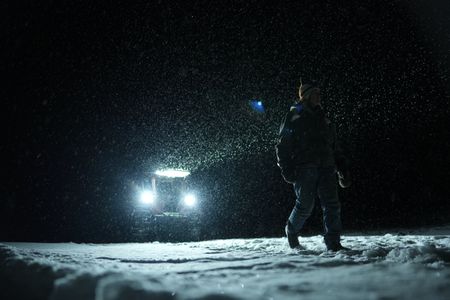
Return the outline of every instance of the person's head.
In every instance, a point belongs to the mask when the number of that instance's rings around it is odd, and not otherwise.
[[[300,103],[303,103],[310,106],[311,107],[316,107],[317,105],[321,105],[320,90],[317,85],[313,82],[310,82],[306,83],[301,83],[299,90],[299,99]]]

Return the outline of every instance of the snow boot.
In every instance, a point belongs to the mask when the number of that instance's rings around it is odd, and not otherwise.
[[[293,230],[292,225],[290,221],[287,221],[287,223],[285,227],[285,231],[288,241],[290,248],[294,249],[296,248],[300,248],[300,244],[299,243],[297,234],[293,233]]]
[[[343,250],[346,251],[350,250],[349,248],[342,246],[340,242],[335,242],[337,243],[328,243],[326,246],[328,251],[333,251],[335,252]]]

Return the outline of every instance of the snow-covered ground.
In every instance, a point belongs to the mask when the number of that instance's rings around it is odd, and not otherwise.
[[[349,234],[343,237],[343,244],[353,250],[334,253],[325,251],[321,235],[300,239],[306,250],[296,251],[288,249],[285,238],[233,239],[186,243],[81,244],[69,243],[0,243],[0,296],[4,299],[109,299],[323,299],[450,299],[450,226],[442,228],[405,233],[394,232],[376,235]]]

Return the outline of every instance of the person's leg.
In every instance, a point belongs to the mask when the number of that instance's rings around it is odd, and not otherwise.
[[[334,249],[340,245],[340,236],[342,228],[341,219],[341,208],[338,196],[335,171],[333,166],[319,169],[318,192],[323,212],[323,220],[325,232],[324,239],[328,249]]]
[[[297,181],[294,184],[294,189],[296,196],[296,203],[289,217],[288,221],[288,228],[289,232],[294,234],[298,234],[313,210],[315,198],[317,194],[318,168],[314,167],[309,167],[300,169]]]

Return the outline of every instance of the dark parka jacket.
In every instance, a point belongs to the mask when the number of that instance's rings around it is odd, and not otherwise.
[[[297,170],[303,166],[329,167],[338,165],[337,167],[345,168],[347,160],[337,140],[336,129],[333,123],[326,117],[324,112],[319,105],[314,109],[299,103],[291,107],[290,111],[286,114],[280,127],[279,140],[276,146],[276,150],[278,165],[283,172],[291,172]]]

